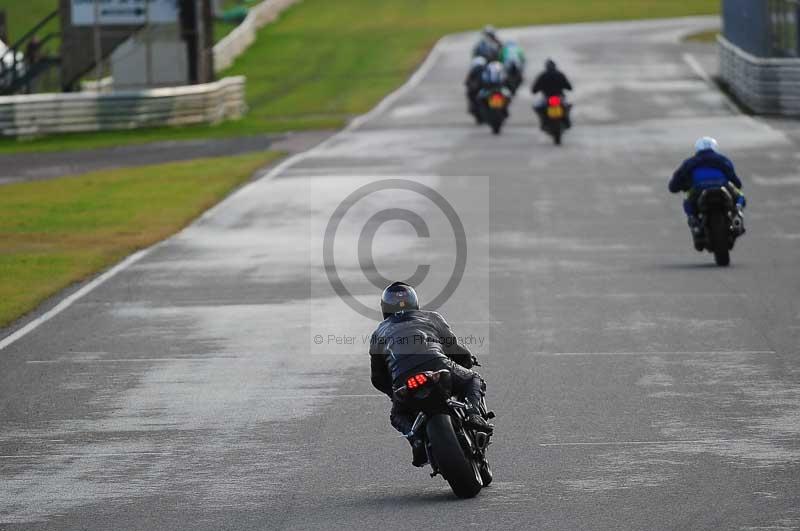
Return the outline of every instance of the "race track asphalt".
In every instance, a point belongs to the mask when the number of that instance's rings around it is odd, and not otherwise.
[[[350,128],[244,187],[178,235],[125,263],[96,286],[91,284],[58,314],[44,314],[40,323],[0,352],[0,529],[454,529],[794,529],[800,527],[800,178],[798,141],[767,122],[739,114],[686,62],[680,36],[716,24],[714,18],[530,28],[500,32],[521,42],[534,70],[550,55],[575,83],[575,126],[558,149],[534,126],[530,95],[520,92],[502,136],[472,124],[465,112],[461,83],[473,34],[444,39],[407,86]],[[480,358],[498,431],[490,450],[496,481],[473,500],[456,500],[443,480],[411,467],[409,448],[388,425],[389,402],[370,387],[365,339],[377,322],[353,308],[376,305],[382,278],[408,278],[419,268],[421,299],[435,304]],[[749,199],[746,235],[733,251],[731,268],[716,268],[710,256],[693,251],[678,197],[667,194],[666,182],[698,136],[712,134],[736,163]],[[338,297],[327,278],[336,274],[354,298]],[[445,286],[463,256],[464,274],[453,290]]]

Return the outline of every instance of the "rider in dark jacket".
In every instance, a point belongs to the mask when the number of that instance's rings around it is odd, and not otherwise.
[[[735,171],[733,163],[726,157],[720,153],[717,141],[710,137],[701,137],[695,144],[696,154],[683,162],[681,166],[676,170],[668,186],[671,193],[686,192],[686,196],[683,205],[696,247],[702,250],[702,245],[698,239],[703,235],[697,215],[697,198],[703,190],[723,186],[727,187],[735,199],[739,218],[736,226],[740,233],[744,233],[743,219],[742,211],[746,204],[745,198],[741,191],[742,183]]]
[[[478,95],[482,86],[482,80],[484,69],[486,68],[487,62],[485,58],[481,56],[477,56],[472,59],[468,73],[464,82],[466,89],[466,94],[468,102],[468,109],[470,113],[474,115],[479,122],[481,117],[479,106]]]
[[[566,90],[574,90],[567,77],[562,72],[558,70],[556,63],[552,60],[548,59],[545,64],[545,70],[537,77],[532,86],[531,91],[534,95],[541,92],[544,98],[533,107],[544,124],[544,113],[546,108],[548,99],[553,96],[559,96],[563,98]],[[567,127],[571,125],[569,117],[569,112],[566,113],[565,120]]]
[[[485,388],[485,384],[479,375],[470,369],[477,362],[469,350],[458,344],[456,337],[443,317],[436,312],[420,310],[416,293],[412,287],[404,283],[396,282],[386,288],[382,294],[381,303],[384,319],[372,335],[370,345],[371,369],[371,379],[373,386],[394,401],[390,417],[391,425],[405,436],[410,433],[414,420],[415,413],[394,400],[394,390],[402,386],[407,378],[422,371],[449,370],[451,375],[453,391],[469,405],[468,422],[478,429],[491,433],[492,427],[485,419],[480,407]],[[420,439],[409,439],[414,454],[413,465],[422,467],[428,460]]]

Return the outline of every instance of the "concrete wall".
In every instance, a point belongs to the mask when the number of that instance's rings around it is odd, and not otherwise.
[[[14,136],[55,133],[97,131],[146,127],[215,123],[228,119],[241,117],[246,109],[244,89],[245,77],[229,77],[213,83],[172,88],[164,88],[136,91],[123,91],[104,94],[86,93],[47,94],[0,97],[0,136]]]
[[[720,54],[720,75],[722,80],[739,100],[753,111],[760,114],[774,114],[790,116],[800,116],[800,58],[762,58],[746,52],[721,35],[718,39]]]

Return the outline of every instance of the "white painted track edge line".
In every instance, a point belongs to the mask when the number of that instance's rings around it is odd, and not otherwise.
[[[393,103],[408,91],[416,87],[432,68],[439,55],[440,46],[449,36],[444,36],[436,43],[420,66],[405,83],[386,96],[372,109],[365,114],[354,119],[341,130],[309,150],[294,155],[281,162],[260,179],[242,187],[205,212],[187,227],[175,234],[147,248],[132,254],[61,301],[57,305],[0,340],[0,351],[10,346],[68,308],[82,297],[127,268],[139,261],[157,247],[177,237],[190,227],[211,217],[231,199],[246,190],[255,182],[272,179],[293,165],[304,160],[317,151],[323,149],[339,136],[360,127],[383,112]]]
[[[68,308],[78,300],[120,272],[142,259],[154,249],[158,244],[132,254],[119,263],[98,276],[70,295],[65,298],[52,308],[1,340],[0,341],[0,351],[6,348]]]

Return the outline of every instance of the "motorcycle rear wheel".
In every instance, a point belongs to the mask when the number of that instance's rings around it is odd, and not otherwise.
[[[502,121],[498,120],[493,120],[490,124],[493,134],[498,135],[500,134],[502,126]]]
[[[729,237],[729,229],[727,221],[722,213],[717,212],[711,216],[710,223],[710,229],[712,237],[713,247],[713,251],[715,262],[718,266],[724,267],[730,265],[730,253],[728,241]]]
[[[480,472],[471,459],[466,456],[458,440],[450,415],[438,414],[430,418],[427,424],[426,429],[434,459],[442,475],[446,479],[456,496],[460,498],[472,498],[479,493],[483,485]]]

